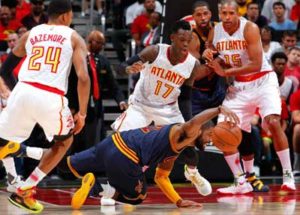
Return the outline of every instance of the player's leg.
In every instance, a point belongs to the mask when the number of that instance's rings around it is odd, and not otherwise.
[[[268,78],[265,84],[258,94],[260,99],[259,102],[259,107],[263,120],[263,126],[267,127],[267,128],[271,133],[273,138],[275,150],[279,158],[283,171],[283,180],[282,189],[289,190],[295,190],[295,184],[291,165],[290,152],[288,142],[286,135],[281,126],[281,102],[280,95],[277,78],[275,73],[270,73],[272,74],[268,74]]]
[[[240,89],[237,91],[228,92],[228,94],[223,102],[223,105],[234,111],[238,116],[240,120],[240,124],[238,126],[243,130],[250,132],[251,128],[250,121],[252,117],[252,113],[255,111],[255,107],[248,101],[251,101],[251,97],[250,100],[248,94],[245,90]],[[252,186],[248,183],[240,162],[240,154],[237,148],[236,151],[224,153],[224,158],[233,174],[234,178],[234,185],[224,188],[220,188],[216,191],[221,194],[243,194],[248,193],[253,191]],[[221,122],[225,120],[223,115],[219,115],[218,122]]]
[[[246,174],[246,178],[248,182],[252,185],[254,193],[255,192],[268,192],[270,188],[266,185],[264,185],[262,181],[256,177],[254,170],[254,156],[255,150],[254,145],[252,141],[251,133],[243,131],[242,132],[242,141],[238,148],[240,153],[242,157],[243,167],[244,171]]]

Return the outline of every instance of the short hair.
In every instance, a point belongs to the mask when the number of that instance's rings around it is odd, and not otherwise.
[[[263,28],[262,26],[260,30],[264,30],[263,29],[269,32],[272,32],[272,30],[268,25],[264,25]]]
[[[297,32],[293,30],[288,30],[283,32],[283,37],[282,35],[283,38],[288,36],[291,37],[297,37]]]
[[[274,2],[272,8],[274,9],[275,6],[282,6],[285,10],[286,8],[286,7],[284,3],[282,2],[276,1],[278,2]]]
[[[254,4],[258,6],[258,9],[260,9],[260,6],[258,2],[254,1],[250,2],[247,4],[247,8],[248,10],[249,6]]]
[[[194,13],[196,9],[196,8],[201,7],[207,7],[210,11],[210,7],[209,4],[205,1],[197,1],[193,4],[192,8],[192,12]]]
[[[70,0],[51,0],[48,7],[48,14],[49,18],[57,18],[59,16],[72,10],[72,5]]]
[[[277,58],[278,59],[283,59],[287,62],[288,59],[285,53],[283,52],[274,52],[276,53],[272,54],[271,59],[271,61],[273,65]]]
[[[190,31],[191,29],[191,27],[189,23],[183,20],[179,20],[177,21],[173,24],[173,25],[171,29],[171,34],[177,33],[179,29],[188,30]]]
[[[236,8],[236,11],[238,11],[238,5],[236,1],[234,0],[222,0],[220,4],[221,8],[222,7],[227,4],[232,5]]]
[[[296,46],[292,47],[291,47],[288,52],[289,53],[294,50],[300,52],[300,48]]]
[[[161,22],[163,17],[162,18],[162,14],[156,11],[155,11],[151,13],[155,13],[158,14],[158,21]]]

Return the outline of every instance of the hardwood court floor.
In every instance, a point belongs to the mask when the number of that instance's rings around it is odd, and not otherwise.
[[[229,196],[221,196],[216,194],[216,188],[220,186],[214,186],[214,191],[212,195],[205,197],[199,195],[195,189],[188,184],[180,185],[176,186],[176,189],[183,198],[192,200],[203,203],[203,208],[178,209],[175,205],[171,204],[156,186],[149,186],[147,198],[142,205],[135,206],[120,204],[116,206],[100,206],[99,203],[100,198],[89,198],[81,210],[72,210],[70,203],[72,195],[76,189],[74,188],[64,188],[67,182],[62,182],[62,186],[58,186],[50,188],[39,188],[37,191],[38,193],[36,197],[44,204],[45,208],[42,214],[50,214],[59,215],[63,214],[78,215],[111,214],[150,215],[158,215],[162,214],[173,215],[198,215],[196,214],[207,215],[227,214],[234,215],[246,214],[257,215],[274,215],[281,214],[285,215],[296,214],[300,214],[300,183],[297,184],[297,191],[292,193],[282,193],[279,191],[280,185],[273,183],[270,184],[271,191],[267,193],[257,193],[249,195]],[[0,189],[0,215],[19,215],[28,213],[10,204],[6,198],[10,195],[4,189]]]

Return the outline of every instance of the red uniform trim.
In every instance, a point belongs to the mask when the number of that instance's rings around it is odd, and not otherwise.
[[[63,96],[64,96],[65,92],[64,94],[64,91],[58,89],[53,87],[42,84],[36,82],[32,82],[22,81],[22,82],[30,85],[43,90],[53,93]]]
[[[236,81],[241,82],[249,82],[257,79],[262,77],[272,71],[264,71],[250,75],[244,76],[236,76],[235,79]]]

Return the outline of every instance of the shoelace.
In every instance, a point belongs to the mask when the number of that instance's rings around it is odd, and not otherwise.
[[[205,185],[204,184],[203,180],[199,177],[198,178],[196,174],[192,175],[191,178],[195,179],[192,181],[195,181],[195,183],[200,185],[201,186]]]

